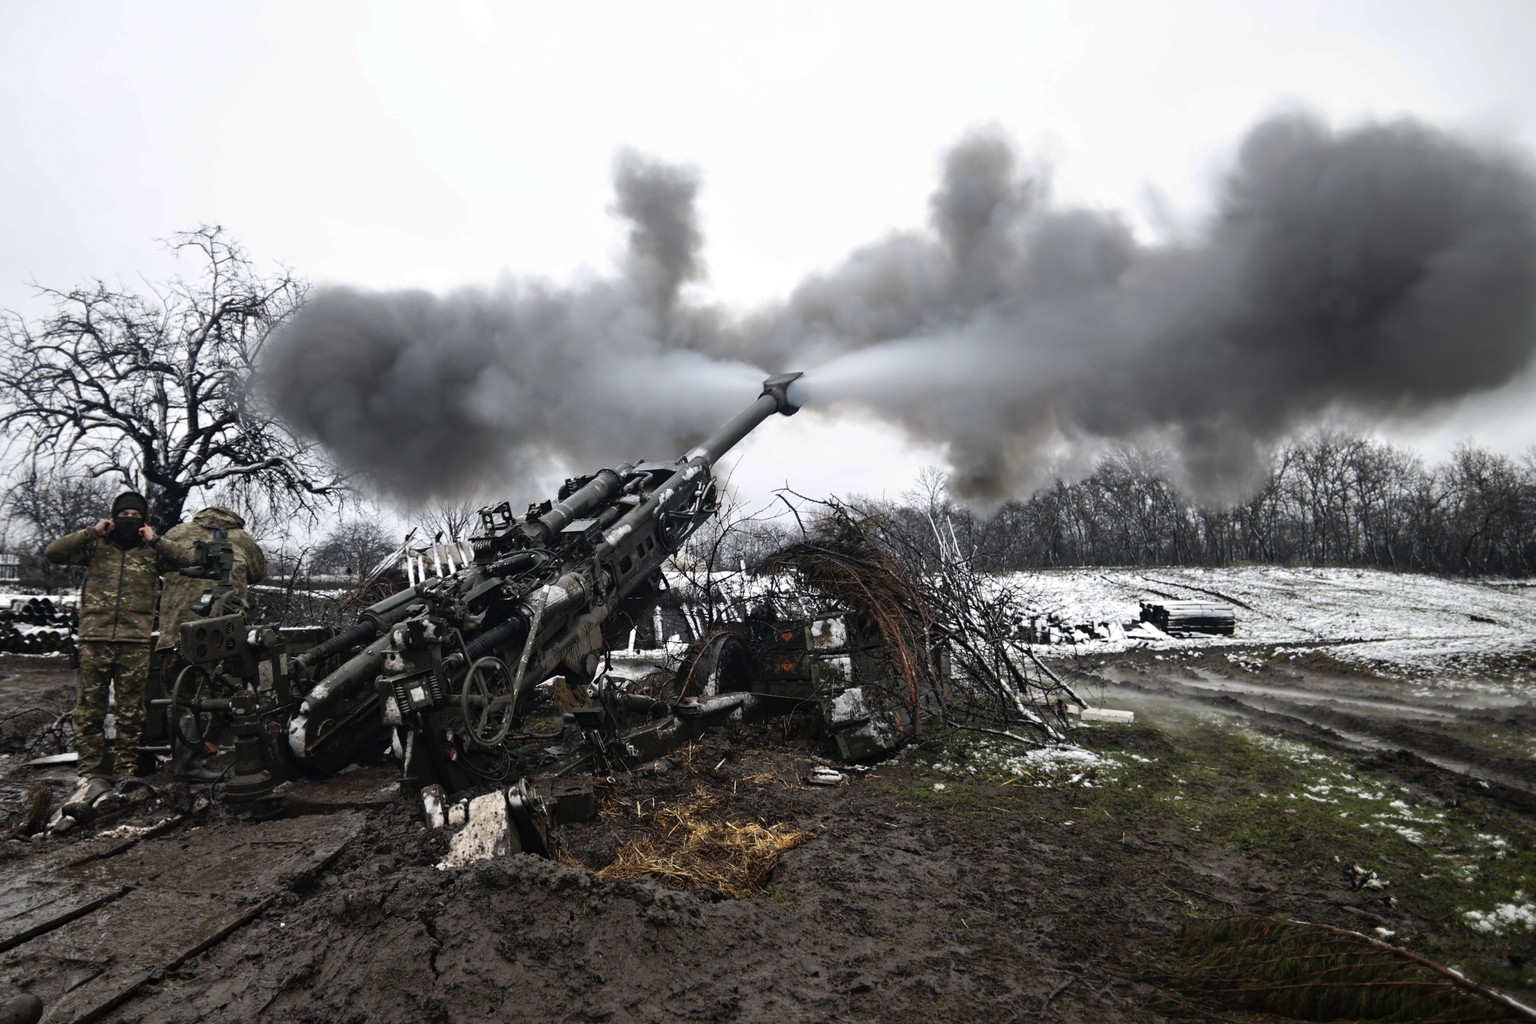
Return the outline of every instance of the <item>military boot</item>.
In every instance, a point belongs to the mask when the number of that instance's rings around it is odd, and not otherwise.
[[[221,773],[206,767],[200,750],[178,743],[173,759],[172,772],[174,780],[186,782],[213,782],[221,778]]]
[[[173,746],[172,771],[173,778],[178,781],[189,782],[213,782],[220,778],[222,773],[209,769],[204,763],[204,753],[206,749],[204,743],[189,736],[188,722],[184,719],[180,724],[179,734]]]
[[[93,805],[102,797],[114,791],[114,783],[112,779],[101,776],[91,776],[81,779],[77,789],[61,809],[63,814],[77,820],[82,820],[91,816]]]

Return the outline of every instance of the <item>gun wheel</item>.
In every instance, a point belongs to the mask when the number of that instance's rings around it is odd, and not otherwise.
[[[516,711],[512,676],[504,662],[494,657],[483,657],[473,663],[466,674],[461,693],[461,709],[468,738],[478,746],[488,748],[497,746],[506,738],[516,718]]]
[[[695,641],[686,652],[673,680],[658,696],[670,704],[689,698],[701,698],[712,695],[751,689],[752,661],[747,643],[736,633],[729,630],[720,630]]]
[[[187,665],[178,675],[173,685],[169,709],[169,740],[173,750],[178,743],[201,748],[214,730],[216,719],[215,713],[201,709],[201,703],[214,695],[214,679],[202,665]]]

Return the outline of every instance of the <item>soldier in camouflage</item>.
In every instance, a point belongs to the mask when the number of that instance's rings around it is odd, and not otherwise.
[[[260,583],[265,576],[266,564],[264,552],[245,527],[245,519],[229,509],[219,506],[209,506],[196,514],[191,521],[171,527],[164,535],[164,540],[173,541],[190,550],[199,541],[210,541],[221,537],[232,544],[234,557],[229,581],[236,596],[244,600],[251,584]],[[179,641],[181,625],[194,617],[197,603],[217,581],[174,574],[166,578],[160,602],[160,629],[155,648],[157,652],[176,646]]]
[[[244,528],[245,520],[232,510],[219,506],[209,506],[196,514],[191,521],[171,527],[163,537],[194,551],[196,542],[223,539],[229,541],[233,550],[233,560],[229,580],[234,595],[243,601],[251,584],[259,583],[265,577],[266,565],[264,553],[253,537]],[[161,598],[159,635],[154,651],[159,687],[167,691],[177,675],[186,665],[177,652],[182,624],[199,615],[198,603],[219,581],[174,573],[166,578]],[[185,781],[211,781],[219,776],[203,765],[200,751],[182,736],[173,741],[174,754],[173,775]]]
[[[114,773],[134,764],[143,724],[156,601],[162,572],[192,563],[193,550],[158,535],[145,519],[148,508],[143,495],[126,491],[113,502],[111,518],[104,518],[91,527],[62,536],[47,546],[44,556],[54,563],[86,567],[79,612],[79,693],[74,717],[80,786],[63,810],[76,818],[114,787]],[[115,689],[116,757],[107,747],[104,730],[109,688]]]

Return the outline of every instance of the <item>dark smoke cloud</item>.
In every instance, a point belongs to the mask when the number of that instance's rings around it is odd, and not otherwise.
[[[683,170],[650,162],[632,151],[621,155],[616,165],[615,186],[618,201],[613,211],[631,223],[625,274],[653,310],[664,317],[673,311],[682,284],[701,278],[704,268],[700,254],[703,238],[696,221],[694,202],[700,185],[696,175]]]
[[[643,458],[669,460],[754,397],[763,375],[757,368],[705,355],[693,347],[696,317],[677,310],[679,288],[701,272],[700,237],[692,210],[698,180],[687,172],[624,155],[616,164],[617,212],[632,223],[622,277],[573,289],[511,281],[491,289],[466,289],[444,296],[412,291],[376,292],[339,288],[318,292],[274,343],[261,369],[259,384],[295,428],[322,441],[342,464],[398,496],[415,501],[468,494],[530,474],[544,474]]]
[[[761,320],[770,346],[793,334],[842,341],[844,353],[806,376],[808,401],[859,401],[926,440],[947,442],[956,493],[985,503],[1030,491],[1065,461],[1087,461],[1106,442],[1157,438],[1173,443],[1188,482],[1205,495],[1229,495],[1259,468],[1258,450],[1321,413],[1413,415],[1506,383],[1529,364],[1536,344],[1536,183],[1513,157],[1479,149],[1424,126],[1400,121],[1336,133],[1305,116],[1284,116],[1260,124],[1244,139],[1212,220],[1198,236],[1164,247],[1140,246],[1122,221],[1102,212],[1056,208],[1016,171],[1008,143],[992,135],[967,139],[951,156],[933,211],[933,236],[896,240],[860,253],[834,275],[806,284],[775,316]],[[926,283],[895,305],[871,301],[893,279],[917,276]]]
[[[749,401],[764,370],[807,369],[797,393],[813,409],[863,408],[948,451],[955,494],[983,504],[1025,494],[1065,466],[1087,466],[1105,443],[1155,439],[1172,444],[1188,482],[1208,495],[1233,494],[1258,467],[1265,446],[1325,413],[1417,415],[1504,384],[1529,365],[1536,342],[1536,182],[1521,161],[1407,121],[1336,131],[1298,114],[1264,121],[1242,141],[1210,222],[1174,244],[1143,245],[1117,215],[1053,204],[1045,176],[1023,169],[1009,141],[993,132],[965,138],[949,155],[930,207],[930,230],[897,234],[852,253],[840,268],[808,279],[783,302],[739,318],[681,302],[680,288],[703,274],[694,173],[626,155],[616,163],[616,213],[632,225],[619,278],[575,289],[519,285],[447,295],[334,291],[317,295],[275,347],[266,370],[271,392],[296,425],[323,439],[345,462],[407,494],[447,493],[491,471],[512,475],[542,464],[598,465],[642,455],[669,458]]]

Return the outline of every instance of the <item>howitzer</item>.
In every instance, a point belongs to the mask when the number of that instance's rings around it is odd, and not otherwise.
[[[758,399],[698,446],[671,463],[623,464],[567,481],[557,496],[515,517],[507,502],[480,510],[482,531],[470,544],[438,545],[408,559],[408,587],[367,609],[352,627],[291,660],[285,684],[295,702],[281,754],[303,769],[324,774],[340,769],[368,748],[391,744],[409,779],[452,793],[529,773],[525,748],[546,762],[561,755],[549,743],[561,730],[539,736],[521,732],[537,685],[559,675],[583,685],[602,683],[608,653],[649,617],[665,586],[664,563],[719,507],[712,465],[770,415],[796,412],[788,388],[800,373],[769,377]],[[621,736],[612,726],[620,708],[656,703],[635,694],[613,694],[573,717],[604,757],[636,756],[691,731],[690,725],[741,704],[741,696],[687,709],[688,726],[673,720],[642,736]],[[569,767],[592,754],[570,753]]]

